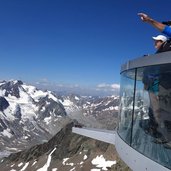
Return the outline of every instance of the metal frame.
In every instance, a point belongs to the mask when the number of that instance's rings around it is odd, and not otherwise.
[[[101,129],[89,128],[79,128],[73,127],[72,130],[72,132],[77,134],[92,138],[98,140],[108,143],[113,144],[114,146],[115,142],[115,137],[116,131],[108,130]]]
[[[116,149],[119,154],[119,155],[124,162],[134,171],[169,171],[171,170],[167,168],[156,162],[140,153],[123,141],[117,133],[115,135],[115,145]]]
[[[171,63],[171,52],[169,51],[170,52],[165,52],[152,55],[146,56],[141,57],[133,60],[131,60],[121,66],[121,74],[124,71],[131,69],[143,67],[148,66],[155,65],[164,64]]]

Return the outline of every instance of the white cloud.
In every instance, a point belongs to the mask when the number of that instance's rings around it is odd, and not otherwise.
[[[40,80],[36,82],[36,85],[42,84],[45,85],[51,84],[48,80],[47,78],[44,78],[40,79]]]
[[[82,95],[103,95],[101,96],[112,95],[117,94],[118,96],[120,85],[118,84],[113,83],[113,84],[102,83],[95,86],[81,86],[78,84],[66,84],[53,82],[47,81],[49,80],[45,78],[40,80],[34,84],[37,88],[41,88],[50,90],[58,92],[69,93],[74,93]]]
[[[47,78],[42,78],[41,81],[44,82],[49,82]]]
[[[112,84],[111,87],[115,89],[120,89],[120,84]]]
[[[104,88],[109,86],[109,84],[103,83],[100,84],[96,86],[99,88]]]
[[[114,84],[100,83],[102,84],[98,84],[96,87],[96,91],[103,93],[107,95],[107,94],[110,95],[117,94],[118,95],[119,94],[120,86],[121,85],[117,84],[113,83]]]
[[[120,86],[119,84],[110,84],[102,83],[97,85],[97,90],[102,90],[103,89],[105,91],[114,91],[119,90]]]

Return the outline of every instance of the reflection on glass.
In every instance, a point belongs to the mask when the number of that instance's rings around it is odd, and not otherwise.
[[[129,145],[131,141],[131,132],[132,118],[133,102],[134,90],[135,74],[135,70],[130,70],[130,71],[123,73],[121,77],[121,81],[120,98],[120,115],[119,130],[118,130],[120,135],[124,141],[126,141]]]
[[[142,153],[148,157],[169,168],[171,168],[171,109],[171,64],[166,64],[168,65],[163,65],[147,67],[137,69],[136,91],[135,96],[135,102],[133,119],[133,123],[132,142],[131,146]]]
[[[151,66],[125,71],[121,76],[120,102],[120,118],[118,132],[122,139],[128,144],[146,156],[159,163],[166,167],[171,168],[171,64],[165,64],[161,65]],[[136,77],[134,76],[136,72]],[[136,86],[134,89],[134,84]]]

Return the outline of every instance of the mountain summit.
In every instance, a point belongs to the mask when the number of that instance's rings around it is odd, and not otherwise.
[[[0,136],[1,140],[0,142],[0,146],[4,153],[8,151],[14,151],[25,148],[27,145],[31,146],[38,143],[42,143],[42,141],[46,141],[59,131],[63,126],[63,121],[67,114],[64,107],[54,94],[50,91],[43,91],[36,88],[36,87],[24,84],[22,81],[2,81],[0,84]],[[7,145],[6,142],[10,142]],[[2,155],[2,151],[1,151],[0,155]]]

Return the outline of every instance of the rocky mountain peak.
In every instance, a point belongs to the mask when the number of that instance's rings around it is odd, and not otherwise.
[[[8,149],[13,149],[14,145],[16,150],[16,151],[34,145],[43,141],[47,141],[51,137],[63,127],[64,118],[67,115],[64,107],[57,97],[49,91],[43,91],[33,86],[26,84],[19,80],[15,81],[1,81],[0,84],[0,140],[1,138],[0,147],[1,148],[0,155],[1,157],[1,151]]]
[[[17,81],[4,81],[0,83],[0,88],[1,90],[5,90],[5,94],[3,95],[8,96],[9,95],[14,96],[18,98],[20,98],[19,87],[21,88],[21,85],[24,83],[20,80],[15,80]]]
[[[53,113],[55,114],[53,115],[60,116],[65,116],[67,115],[64,107],[61,103],[55,101],[47,96],[43,97],[39,100],[40,101],[36,103],[39,107],[39,112],[40,110],[39,114],[40,112],[39,118],[43,119],[47,117],[50,117],[50,114]]]

